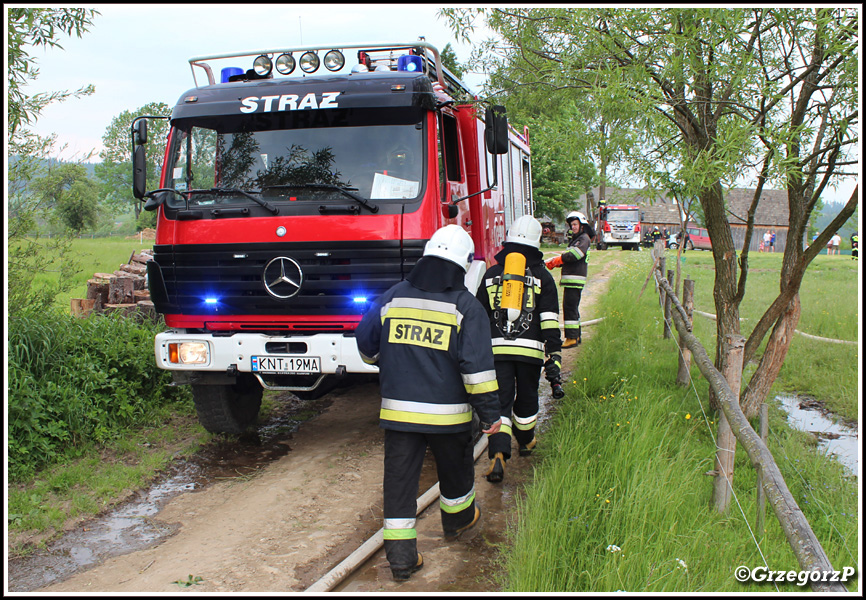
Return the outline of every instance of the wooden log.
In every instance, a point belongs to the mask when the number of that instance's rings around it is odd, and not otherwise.
[[[140,290],[133,290],[133,298],[135,303],[146,300],[150,300],[150,295],[149,290],[144,289]]]
[[[144,265],[148,262],[153,259],[153,255],[152,250],[143,250],[137,254],[133,254],[129,262],[130,264],[135,263]]]
[[[95,299],[79,299],[73,298],[71,301],[71,315],[83,318],[88,316],[93,312],[96,301]]]
[[[134,289],[134,282],[132,277],[115,277],[115,280],[109,284],[109,290],[107,306],[113,304],[118,304],[131,303]]]
[[[93,278],[96,280],[101,281],[105,283],[110,283],[112,279],[116,278],[116,274],[106,273],[95,273]]]
[[[93,279],[89,279],[87,286],[86,299],[95,301],[93,309],[97,312],[101,311],[103,306],[108,303],[109,283],[101,280]]]
[[[690,368],[691,364],[691,351],[686,344],[683,335],[679,334],[679,344],[678,344],[680,352],[678,364],[678,371],[676,381],[677,385],[686,387],[690,384],[691,380]],[[687,315],[685,319],[690,329],[692,326],[692,314],[694,303],[694,281],[688,278],[683,281],[683,304]]]
[[[139,275],[122,270],[118,270],[114,273],[119,277],[131,279],[133,283],[133,290],[138,290],[146,288],[146,280],[143,275]]]
[[[113,304],[107,304],[104,308],[104,313],[108,314],[119,313],[124,316],[127,317],[133,316],[138,306],[134,303],[119,303]]]
[[[120,265],[119,270],[129,273],[141,276],[145,275],[147,271],[147,267],[143,264],[139,263],[130,263],[126,264]]]

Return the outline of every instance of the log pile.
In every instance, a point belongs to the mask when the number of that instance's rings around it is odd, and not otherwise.
[[[146,263],[153,259],[152,249],[144,249],[137,253],[133,251],[128,262],[120,265],[113,273],[96,273],[88,280],[86,298],[71,298],[71,313],[76,316],[86,317],[93,313],[107,314],[117,312],[127,316],[139,316],[147,319],[156,320],[158,316],[151,301],[146,280]]]

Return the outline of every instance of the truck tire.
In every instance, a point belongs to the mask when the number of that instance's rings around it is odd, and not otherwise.
[[[240,434],[255,425],[260,409],[263,391],[256,379],[248,374],[241,374],[235,384],[223,385],[191,385],[193,398],[199,422],[210,433]]]

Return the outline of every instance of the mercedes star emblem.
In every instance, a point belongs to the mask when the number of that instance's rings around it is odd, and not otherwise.
[[[275,298],[284,299],[295,296],[300,290],[303,279],[303,273],[298,263],[294,260],[290,258],[281,256],[275,258],[268,262],[263,271],[262,280],[267,292]]]

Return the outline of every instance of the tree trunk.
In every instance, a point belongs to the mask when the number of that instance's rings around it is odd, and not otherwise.
[[[758,368],[749,383],[740,401],[742,411],[748,419],[758,414],[761,405],[767,396],[781,369],[790,346],[799,318],[801,310],[799,296],[797,294],[777,321],[769,338]]]

